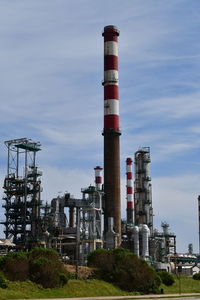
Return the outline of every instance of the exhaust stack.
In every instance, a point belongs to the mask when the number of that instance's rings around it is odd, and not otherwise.
[[[101,172],[103,169],[102,167],[98,166],[97,166],[94,168],[95,172],[95,185],[97,190],[102,190],[102,177]]]
[[[131,158],[127,158],[126,161],[126,169],[127,183],[126,187],[127,191],[127,223],[133,223],[134,221],[134,210],[133,193],[133,184],[132,167],[132,160]]]
[[[118,41],[119,31],[117,27],[111,25],[105,27],[102,35],[104,38],[104,79],[103,83],[104,89],[104,128],[103,132],[104,140],[104,188],[105,196],[104,219],[104,228],[105,234],[108,230],[108,218],[114,218],[114,231],[119,235],[118,242],[119,246],[121,242],[121,214],[120,191],[120,140],[119,138],[121,134],[119,124],[119,102],[118,79]]]

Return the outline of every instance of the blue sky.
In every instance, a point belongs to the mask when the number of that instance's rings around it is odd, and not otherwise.
[[[43,199],[49,201],[60,192],[70,191],[75,197],[80,197],[80,189],[94,183],[94,173],[93,168],[97,165],[103,165],[103,138],[101,134],[103,127],[103,90],[101,83],[103,76],[103,39],[101,35],[104,26],[111,24],[118,26],[120,30],[119,47],[120,110],[122,134],[121,139],[122,216],[125,217],[126,202],[125,195],[125,161],[128,156],[133,157],[139,147],[151,146],[151,169],[153,190],[154,224],[159,230],[161,221],[168,221],[171,231],[177,233],[177,251],[186,252],[189,243],[193,243],[194,250],[198,252],[198,230],[197,197],[200,192],[199,184],[200,176],[200,125],[199,121],[200,107],[200,42],[199,38],[200,24],[200,0],[137,0],[115,1],[73,0],[0,0],[0,98],[1,104],[0,115],[0,156],[1,164],[0,173],[2,185],[6,170],[6,149],[3,141],[15,138],[27,137],[42,143],[42,150],[38,155],[38,163],[42,171]],[[3,208],[0,209],[0,218],[3,219]]]

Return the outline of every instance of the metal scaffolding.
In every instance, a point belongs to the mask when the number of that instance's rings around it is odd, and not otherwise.
[[[87,188],[81,190],[83,195],[83,202],[85,202],[85,205],[81,207],[80,212],[80,229],[81,227],[80,238],[83,262],[89,253],[99,248],[103,248],[102,231],[102,196],[103,192],[97,190],[94,186],[90,186]]]
[[[87,259],[87,255],[98,248],[103,248],[102,223],[102,202],[103,190],[97,190],[94,186],[90,186],[87,188],[82,190],[82,199],[77,199],[71,198],[70,194],[65,194],[65,207],[76,209],[76,261],[80,263],[85,263]]]
[[[7,174],[4,181],[4,195],[3,199],[6,203],[2,206],[5,208],[5,214],[6,220],[1,224],[4,224],[5,228],[4,232],[7,239],[12,239],[15,244],[27,246],[29,242],[34,242],[38,241],[40,228],[39,227],[40,212],[41,198],[40,200],[41,184],[40,177],[42,174],[36,165],[36,154],[40,149],[41,144],[39,142],[35,142],[30,139],[24,138],[5,141],[5,143],[8,150]]]

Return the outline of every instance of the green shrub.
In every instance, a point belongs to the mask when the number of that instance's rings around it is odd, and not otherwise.
[[[28,253],[26,252],[17,252],[9,253],[5,256],[0,259],[0,267],[6,278],[12,281],[21,281],[30,280],[36,283],[41,285],[45,288],[52,288],[62,286],[68,282],[68,273],[65,268],[63,263],[59,259],[58,253],[50,249],[39,248],[35,248]]]
[[[11,259],[21,258],[22,259],[27,259],[27,253],[25,252],[19,251],[21,252],[9,252],[5,255],[0,257],[0,269],[3,269],[4,268],[7,261]]]
[[[58,273],[54,268],[54,266],[50,260],[46,258],[42,257],[35,259],[31,264],[30,279],[34,282],[41,285],[45,288],[51,288],[58,287],[60,284],[60,279]]]
[[[88,264],[89,268],[91,266],[96,267],[96,264],[98,264],[98,260],[99,258],[107,253],[107,250],[102,248],[100,248],[90,253],[87,258],[88,260]]]
[[[196,280],[200,280],[200,273],[197,273],[193,275],[193,279]]]
[[[28,280],[29,276],[29,264],[26,253],[22,252],[11,252],[2,258],[1,263],[2,270],[7,278],[12,281],[16,281],[15,280],[19,281],[23,281]]]
[[[68,279],[68,273],[65,268],[63,264],[59,259],[58,253],[50,249],[39,248],[35,248],[29,253],[28,258],[29,256],[30,272],[30,278],[32,281],[42,285],[45,288],[52,288],[62,286],[67,283]]]
[[[0,273],[0,288],[3,288],[4,289],[8,287],[7,283],[6,282],[4,274],[1,272]]]
[[[45,258],[49,260],[54,267],[56,271],[57,271],[60,273],[66,273],[66,270],[63,263],[59,258],[59,256],[57,252],[51,249],[45,248],[34,248],[33,250],[29,252],[28,256],[30,264],[33,262],[35,262],[36,259],[41,258]]]
[[[88,256],[88,265],[96,268],[94,271],[94,275],[96,278],[104,280],[112,283],[116,285],[122,289],[128,291],[135,291],[145,293],[158,293],[161,282],[159,277],[153,269],[143,260],[139,258],[134,254],[128,250],[121,248],[110,250],[97,250],[92,253]]]
[[[161,280],[164,285],[169,286],[173,285],[175,281],[175,280],[172,274],[167,273],[169,272],[164,271],[161,271],[157,272],[157,273]]]
[[[59,274],[60,284],[62,287],[66,284],[67,284],[68,280],[69,280],[69,276],[65,273],[61,273]]]
[[[55,250],[46,248],[39,247],[35,247],[37,248],[32,249],[28,254],[29,261],[32,261],[36,259],[37,258],[44,257],[50,259],[50,260],[59,261],[59,256],[57,252]]]

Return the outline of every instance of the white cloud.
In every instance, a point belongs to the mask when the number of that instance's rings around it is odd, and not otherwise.
[[[62,195],[67,191],[76,198],[80,198],[81,196],[81,188],[85,188],[89,186],[90,184],[94,186],[94,170],[89,170],[85,172],[81,169],[75,168],[70,170],[65,169],[61,167],[60,168],[56,167],[43,166],[43,173],[42,182],[43,190],[43,194],[42,198],[46,201],[50,202],[50,200],[54,197],[58,196],[59,191]]]
[[[166,221],[170,224],[170,228],[177,236],[177,248],[179,252],[183,251],[187,252],[187,246],[189,243],[193,243],[194,249],[197,253],[198,249],[198,208],[197,199],[199,191],[198,188],[199,176],[198,174],[186,175],[153,178],[153,204],[155,217],[154,217],[157,227],[161,221]]]

